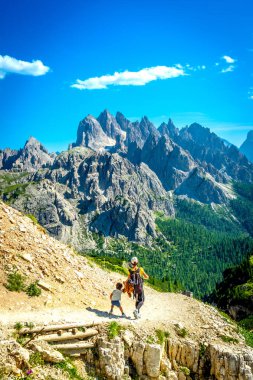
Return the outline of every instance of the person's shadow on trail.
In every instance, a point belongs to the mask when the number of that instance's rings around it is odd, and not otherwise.
[[[101,317],[118,318],[122,318],[118,315],[114,315],[110,314],[107,312],[96,309],[94,308],[88,307],[85,309],[96,314],[97,316]]]

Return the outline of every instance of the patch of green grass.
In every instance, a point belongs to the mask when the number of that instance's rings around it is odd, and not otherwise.
[[[32,367],[41,366],[39,365],[43,366],[45,362],[44,361],[43,357],[42,357],[41,353],[37,352],[35,352],[30,355],[29,363],[30,363]]]
[[[70,379],[80,380],[84,380],[78,373],[77,369],[73,363],[72,363],[70,359],[67,359],[63,361],[54,365],[57,368],[61,369],[65,372],[68,373]]]
[[[17,336],[15,337],[17,342],[22,346],[24,345],[27,340],[27,337],[22,335],[23,336]]]
[[[30,284],[26,289],[26,294],[27,292],[28,296],[32,297],[36,297],[40,296],[42,291],[41,290],[38,285],[38,281],[34,281],[36,282]]]
[[[110,323],[108,327],[108,338],[111,339],[112,339],[119,335],[119,334],[121,330],[121,326],[116,322],[114,321]]]
[[[25,287],[25,283],[26,277],[19,273],[20,272],[14,271],[16,272],[9,273],[7,278],[7,282],[5,285],[6,288],[11,291],[22,292],[20,291],[25,291],[26,285]]]
[[[156,340],[154,336],[150,335],[148,337],[147,335],[146,342],[146,343],[151,344],[157,343],[156,342]]]
[[[251,347],[253,348],[253,331],[250,331],[242,327],[239,327],[239,332],[242,334],[245,339],[246,344]]]
[[[226,313],[223,311],[218,309],[219,314],[221,315],[224,320],[228,323],[233,324],[234,322],[230,316]]]
[[[171,335],[170,334],[169,332],[158,329],[156,331],[157,338],[159,343],[162,344],[165,342],[166,338],[167,338]]]
[[[26,214],[27,217],[32,220],[33,223],[37,225],[38,224],[39,224],[38,220],[37,219],[33,214]]]
[[[224,342],[229,343],[239,343],[239,340],[237,338],[229,337],[231,336],[221,335],[220,337]]]

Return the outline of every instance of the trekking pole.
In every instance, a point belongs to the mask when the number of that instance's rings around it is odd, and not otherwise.
[[[21,346],[24,347],[30,342],[35,339],[35,337],[41,334],[45,328],[44,326],[39,332],[35,333],[33,337],[26,342],[26,343]]]

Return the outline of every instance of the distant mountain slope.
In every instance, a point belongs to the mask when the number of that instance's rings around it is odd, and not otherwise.
[[[253,131],[249,131],[251,132],[248,132],[247,138],[244,142],[240,147],[240,152],[244,154],[248,159],[249,161],[253,162]]]

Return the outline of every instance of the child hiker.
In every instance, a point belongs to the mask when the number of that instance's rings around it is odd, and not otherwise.
[[[111,302],[111,309],[109,313],[110,314],[114,313],[113,312],[114,306],[118,307],[120,310],[122,314],[122,317],[124,317],[126,316],[124,312],[120,302],[121,300],[122,290],[121,290],[123,286],[122,283],[117,283],[116,285],[116,289],[114,289],[110,296]]]

